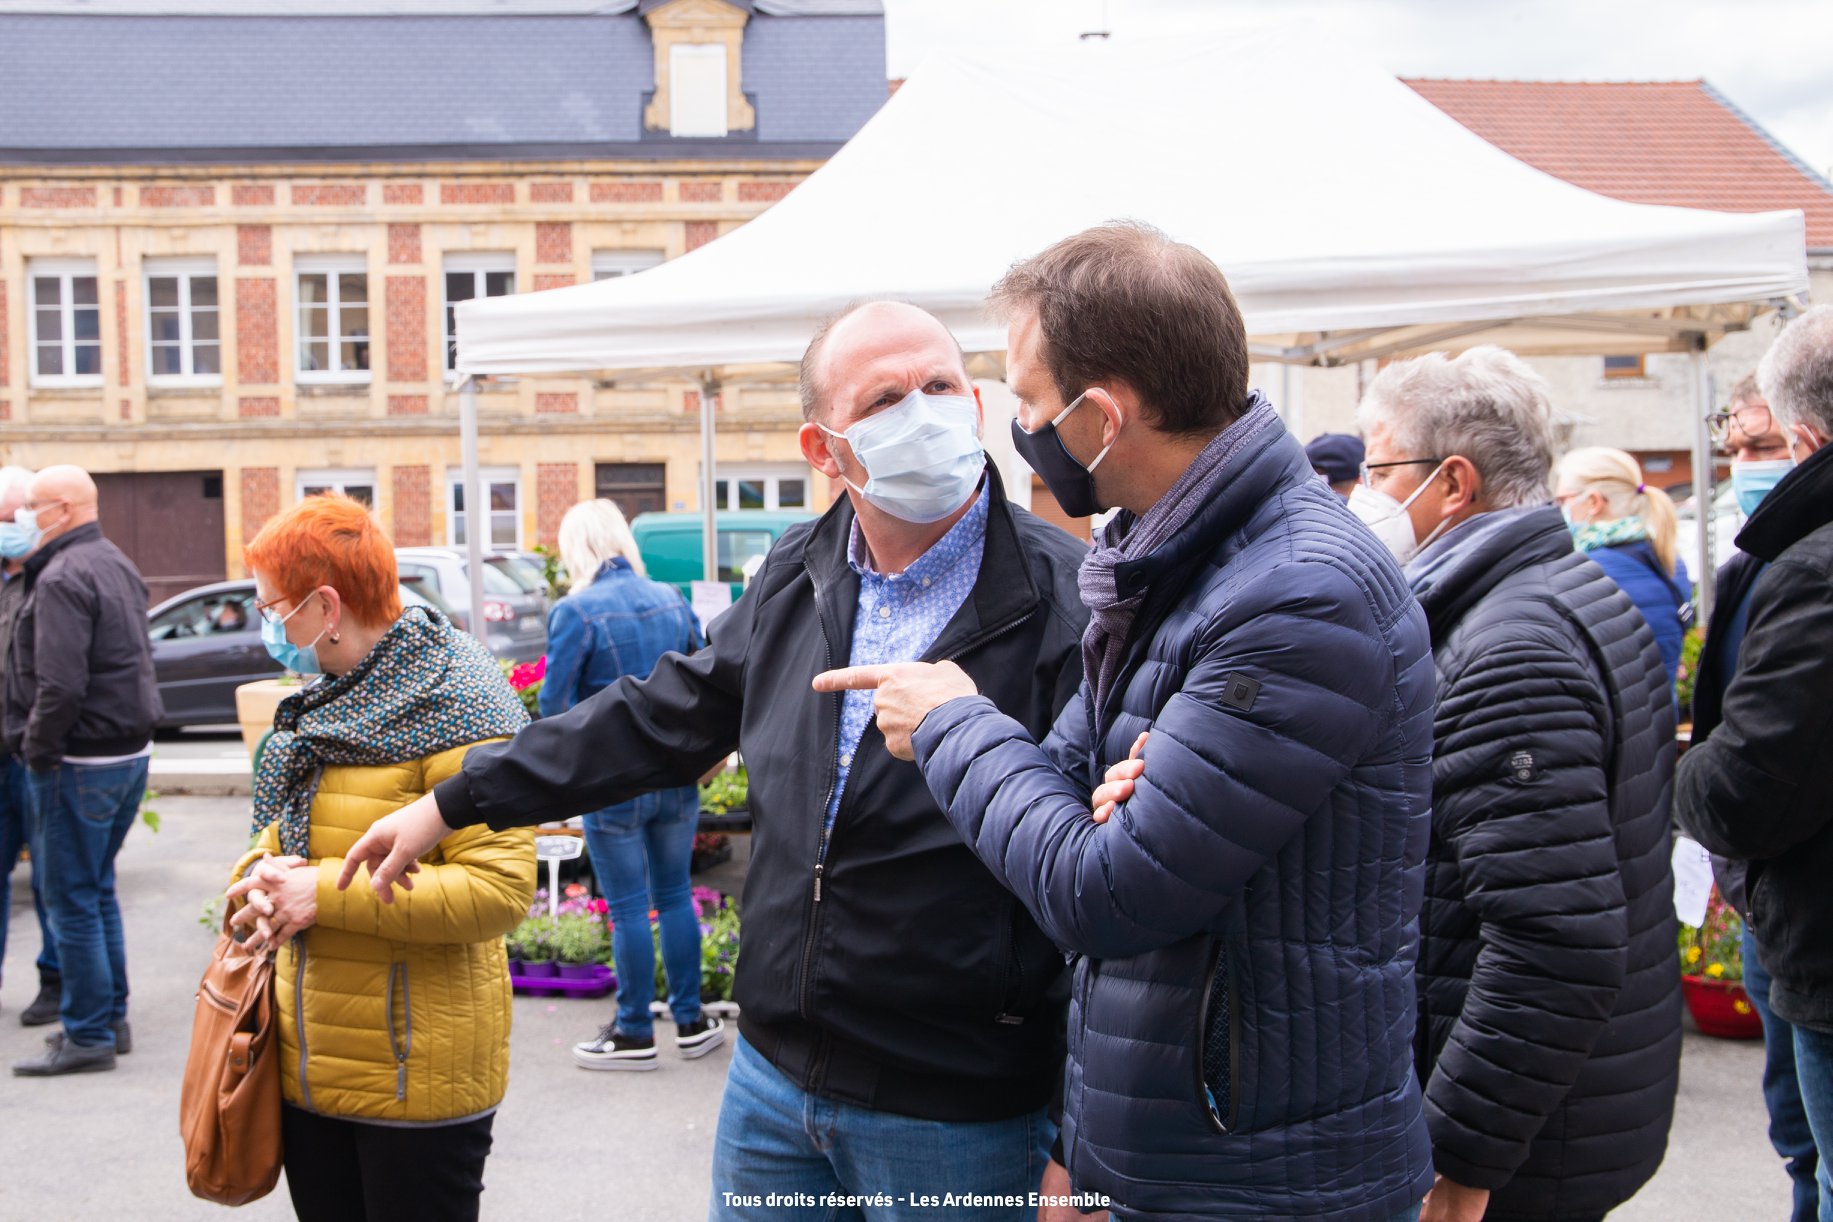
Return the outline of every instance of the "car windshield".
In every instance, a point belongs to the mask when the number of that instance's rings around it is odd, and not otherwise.
[[[486,558],[486,590],[490,589],[490,572],[495,571],[508,577],[522,593],[537,594],[543,592],[543,587],[536,574],[531,573],[527,563],[512,557],[496,556]]]

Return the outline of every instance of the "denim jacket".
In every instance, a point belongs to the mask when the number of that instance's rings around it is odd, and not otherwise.
[[[602,566],[590,584],[561,600],[549,611],[547,669],[537,702],[543,718],[561,713],[627,675],[640,679],[647,677],[659,659],[670,650],[691,654],[704,644],[693,613],[684,598],[673,588],[638,575],[623,557],[615,557]]]

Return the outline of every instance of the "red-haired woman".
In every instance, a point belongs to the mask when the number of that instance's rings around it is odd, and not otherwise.
[[[495,662],[477,641],[429,607],[402,608],[392,543],[364,506],[343,496],[315,496],[272,519],[246,548],[269,652],[294,671],[317,677],[281,703],[254,784],[255,849],[238,863],[229,895],[236,927],[279,949],[276,971],[284,1100],[282,1124],[288,1188],[299,1218],[476,1219],[493,1116],[507,1083],[510,991],[503,936],[524,917],[534,892],[536,868],[529,831],[455,830],[419,863],[412,890],[387,907],[368,888],[334,889],[344,852],[372,822],[457,772],[471,745],[513,735],[528,719]]]

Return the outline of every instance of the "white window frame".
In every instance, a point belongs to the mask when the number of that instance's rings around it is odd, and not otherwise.
[[[71,280],[78,277],[94,277],[97,285],[97,352],[99,365],[106,358],[102,332],[102,306],[103,286],[96,259],[45,258],[27,260],[27,281],[24,307],[27,311],[28,331],[28,381],[31,386],[50,388],[95,388],[104,385],[105,372],[100,370],[94,374],[42,374],[38,371],[37,280],[46,279],[59,280],[59,304],[62,334],[60,341],[63,369],[74,368],[76,345],[74,320],[76,308]]]
[[[380,487],[377,468],[337,468],[333,469],[301,469],[296,472],[294,489],[296,501],[305,499],[307,486],[324,489],[347,495],[347,487],[353,485],[370,488],[370,506],[372,510],[377,508]]]
[[[512,512],[515,524],[515,540],[510,546],[495,543],[492,530],[483,541],[484,554],[500,554],[505,551],[524,551],[523,503],[522,471],[515,467],[481,467],[478,482],[486,488],[493,483],[509,483],[514,487],[515,505]],[[459,510],[457,506],[458,489],[466,483],[463,468],[449,468],[446,473],[446,544],[453,547],[465,546],[460,539],[458,529],[461,512],[469,520],[471,510]],[[496,511],[486,510],[487,518]]]
[[[670,47],[669,80],[670,134],[679,137],[724,137],[728,135],[728,80],[727,47],[722,43],[678,43]],[[716,60],[717,101],[715,106],[697,90],[692,93],[682,87],[684,79],[682,65],[695,61],[711,64]],[[699,79],[694,69],[685,74],[694,78],[695,84],[703,87],[711,83]]]
[[[635,274],[661,264],[665,259],[665,252],[658,249],[603,249],[592,252],[591,273],[593,282]]]
[[[147,258],[142,268],[143,314],[147,383],[149,387],[217,387],[223,384],[222,364],[225,353],[224,335],[223,284],[214,258],[210,257]],[[177,278],[179,297],[178,316],[180,327],[179,348],[183,370],[175,375],[154,373],[155,338],[153,328],[152,280],[158,278]],[[207,277],[217,281],[217,306],[208,308],[217,315],[218,331],[215,342],[218,353],[218,373],[195,373],[194,311],[191,303],[193,279]]]
[[[473,276],[474,295],[470,300],[485,298],[488,273],[509,272],[511,277],[509,296],[518,292],[515,252],[465,252],[445,255],[440,275],[442,336],[441,347],[441,365],[449,377],[456,372],[454,364],[453,302],[448,297],[447,276],[456,273]]]
[[[377,313],[370,287],[372,279],[364,255],[300,255],[294,260],[294,377],[299,384],[368,384],[372,382],[377,349],[375,332]],[[342,369],[339,365],[341,358],[340,314],[343,304],[337,293],[337,278],[344,274],[362,274],[365,282],[363,308],[368,312],[368,340],[371,369]],[[322,275],[327,277],[327,327],[326,342],[332,368],[324,370],[307,370],[304,366],[307,343],[303,314],[305,303],[300,283],[303,276]]]
[[[725,503],[715,506],[720,511],[738,510],[738,483],[743,482],[761,482],[764,486],[764,511],[780,511],[781,480],[798,478],[803,484],[803,505],[788,507],[790,511],[811,510],[814,488],[814,471],[805,465],[791,464],[749,464],[718,467],[715,472],[715,481],[726,485]]]

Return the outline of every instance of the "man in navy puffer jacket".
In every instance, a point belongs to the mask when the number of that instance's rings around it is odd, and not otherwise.
[[[1081,569],[1082,594],[1095,616],[1084,639],[1085,683],[1041,746],[948,663],[863,668],[821,676],[817,686],[872,686],[889,749],[914,756],[956,830],[1075,962],[1062,1151],[1076,1192],[1106,1195],[1125,1218],[1413,1218],[1431,1182],[1429,1144],[1412,1062],[1414,974],[1429,806],[1433,680],[1425,622],[1392,558],[1319,479],[1264,397],[1248,393],[1245,329],[1220,272],[1201,254],[1140,225],[1091,229],[1015,267],[995,292],[1011,323],[1007,377],[1020,400],[1017,446],[1071,514],[1123,507]],[[1090,792],[1146,731],[1143,779],[1105,822],[1091,819]]]

